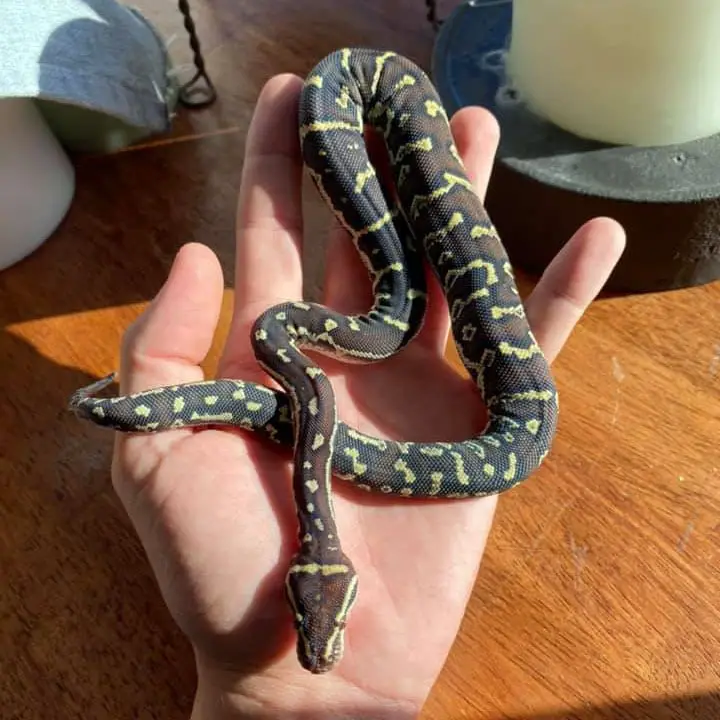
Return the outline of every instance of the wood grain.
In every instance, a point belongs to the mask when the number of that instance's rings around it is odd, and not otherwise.
[[[261,84],[278,72],[306,73],[321,55],[345,44],[391,47],[428,67],[433,39],[422,0],[241,3],[230,0],[196,0],[192,5],[220,101],[200,113],[181,112],[168,136],[115,156],[76,158],[77,194],[70,213],[54,237],[27,260],[0,274],[0,359],[4,389],[0,417],[0,703],[3,718],[186,718],[196,682],[191,651],[164,608],[141,548],[108,482],[112,436],[63,413],[70,392],[116,365],[120,335],[158,290],[180,245],[194,239],[216,250],[227,273],[226,304],[216,344],[206,364],[213,368],[226,330],[232,298],[233,225],[247,125]],[[559,433],[551,458],[531,481],[502,499],[492,537],[460,636],[423,714],[426,719],[539,720],[707,719],[720,716],[720,452],[720,284],[662,295],[602,299],[590,309],[555,365],[563,405]],[[307,290],[314,297],[322,274],[324,210],[316,199],[308,199]],[[181,65],[190,57],[174,2],[134,1],[166,37],[180,33],[171,51]]]

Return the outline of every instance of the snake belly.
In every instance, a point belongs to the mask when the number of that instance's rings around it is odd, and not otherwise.
[[[453,139],[442,103],[428,77],[414,63],[392,52],[344,48],[325,57],[307,76],[300,99],[299,133],[304,163],[320,193],[349,233],[373,281],[374,304],[366,314],[346,316],[313,302],[287,302],[269,309],[258,318],[251,333],[257,361],[283,390],[227,378],[161,388],[114,398],[93,397],[113,379],[111,375],[75,392],[69,407],[84,419],[124,432],[156,432],[180,427],[239,426],[294,450],[293,486],[299,524],[300,547],[288,573],[286,587],[298,634],[298,656],[304,668],[316,673],[332,669],[342,656],[345,624],[357,592],[357,574],[343,551],[335,524],[330,483],[332,474],[363,489],[401,497],[464,498],[502,493],[526,479],[545,459],[556,430],[559,400],[549,366],[529,326],[507,254],[494,227],[467,176]],[[330,379],[301,349],[311,348],[349,362],[376,363],[400,351],[420,330],[427,306],[424,263],[429,263],[446,294],[457,351],[487,408],[487,425],[479,435],[460,442],[411,442],[369,436],[339,420]],[[364,132],[368,125],[376,131],[386,147],[394,187],[385,187],[368,156]]]

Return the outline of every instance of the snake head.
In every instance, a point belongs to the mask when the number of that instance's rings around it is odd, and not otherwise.
[[[301,665],[311,673],[318,674],[330,671],[342,657],[346,622],[357,595],[357,575],[349,559],[342,554],[331,562],[320,562],[302,554],[296,557],[288,572],[286,580],[286,593],[294,615],[295,626],[298,638],[297,653]]]

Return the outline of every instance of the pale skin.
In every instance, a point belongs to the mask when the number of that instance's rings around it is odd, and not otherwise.
[[[298,666],[290,614],[283,594],[284,576],[296,546],[296,520],[290,485],[291,453],[267,445],[246,431],[180,430],[144,436],[117,435],[112,472],[114,485],[143,543],[169,609],[195,649],[199,680],[192,720],[236,718],[416,718],[453,645],[481,560],[498,498],[463,501],[412,501],[371,496],[334,481],[337,521],[345,552],[351,557],[360,577],[358,600],[349,621],[344,659],[332,673],[315,677]],[[273,77],[261,93],[249,132],[238,205],[234,315],[217,374],[275,385],[258,367],[250,347],[249,330],[256,317],[271,304],[302,298],[301,160],[298,149],[296,107],[302,80],[293,75]],[[433,281],[428,318],[419,338],[397,357],[376,366],[357,367],[317,358],[334,383],[341,419],[367,433],[410,440],[461,440],[482,429],[484,409],[473,386],[444,360],[450,325],[442,294]],[[188,244],[179,251],[166,284],[123,338],[120,377],[121,394],[204,378],[200,365],[210,348],[221,308],[224,278],[216,255],[204,245]],[[552,362],[617,262],[626,243],[622,227],[608,218],[597,218],[577,230],[526,300],[527,315],[539,342]],[[345,232],[334,226],[330,232],[323,302],[344,312],[360,312],[370,307],[368,276]],[[498,139],[497,121],[481,108],[465,108],[451,120],[456,143],[479,196],[484,196]]]

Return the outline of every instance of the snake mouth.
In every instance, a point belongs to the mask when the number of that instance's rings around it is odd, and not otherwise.
[[[298,656],[301,664],[306,670],[315,675],[325,674],[333,669],[335,662],[335,658],[324,658],[320,653],[308,655],[298,651]]]

